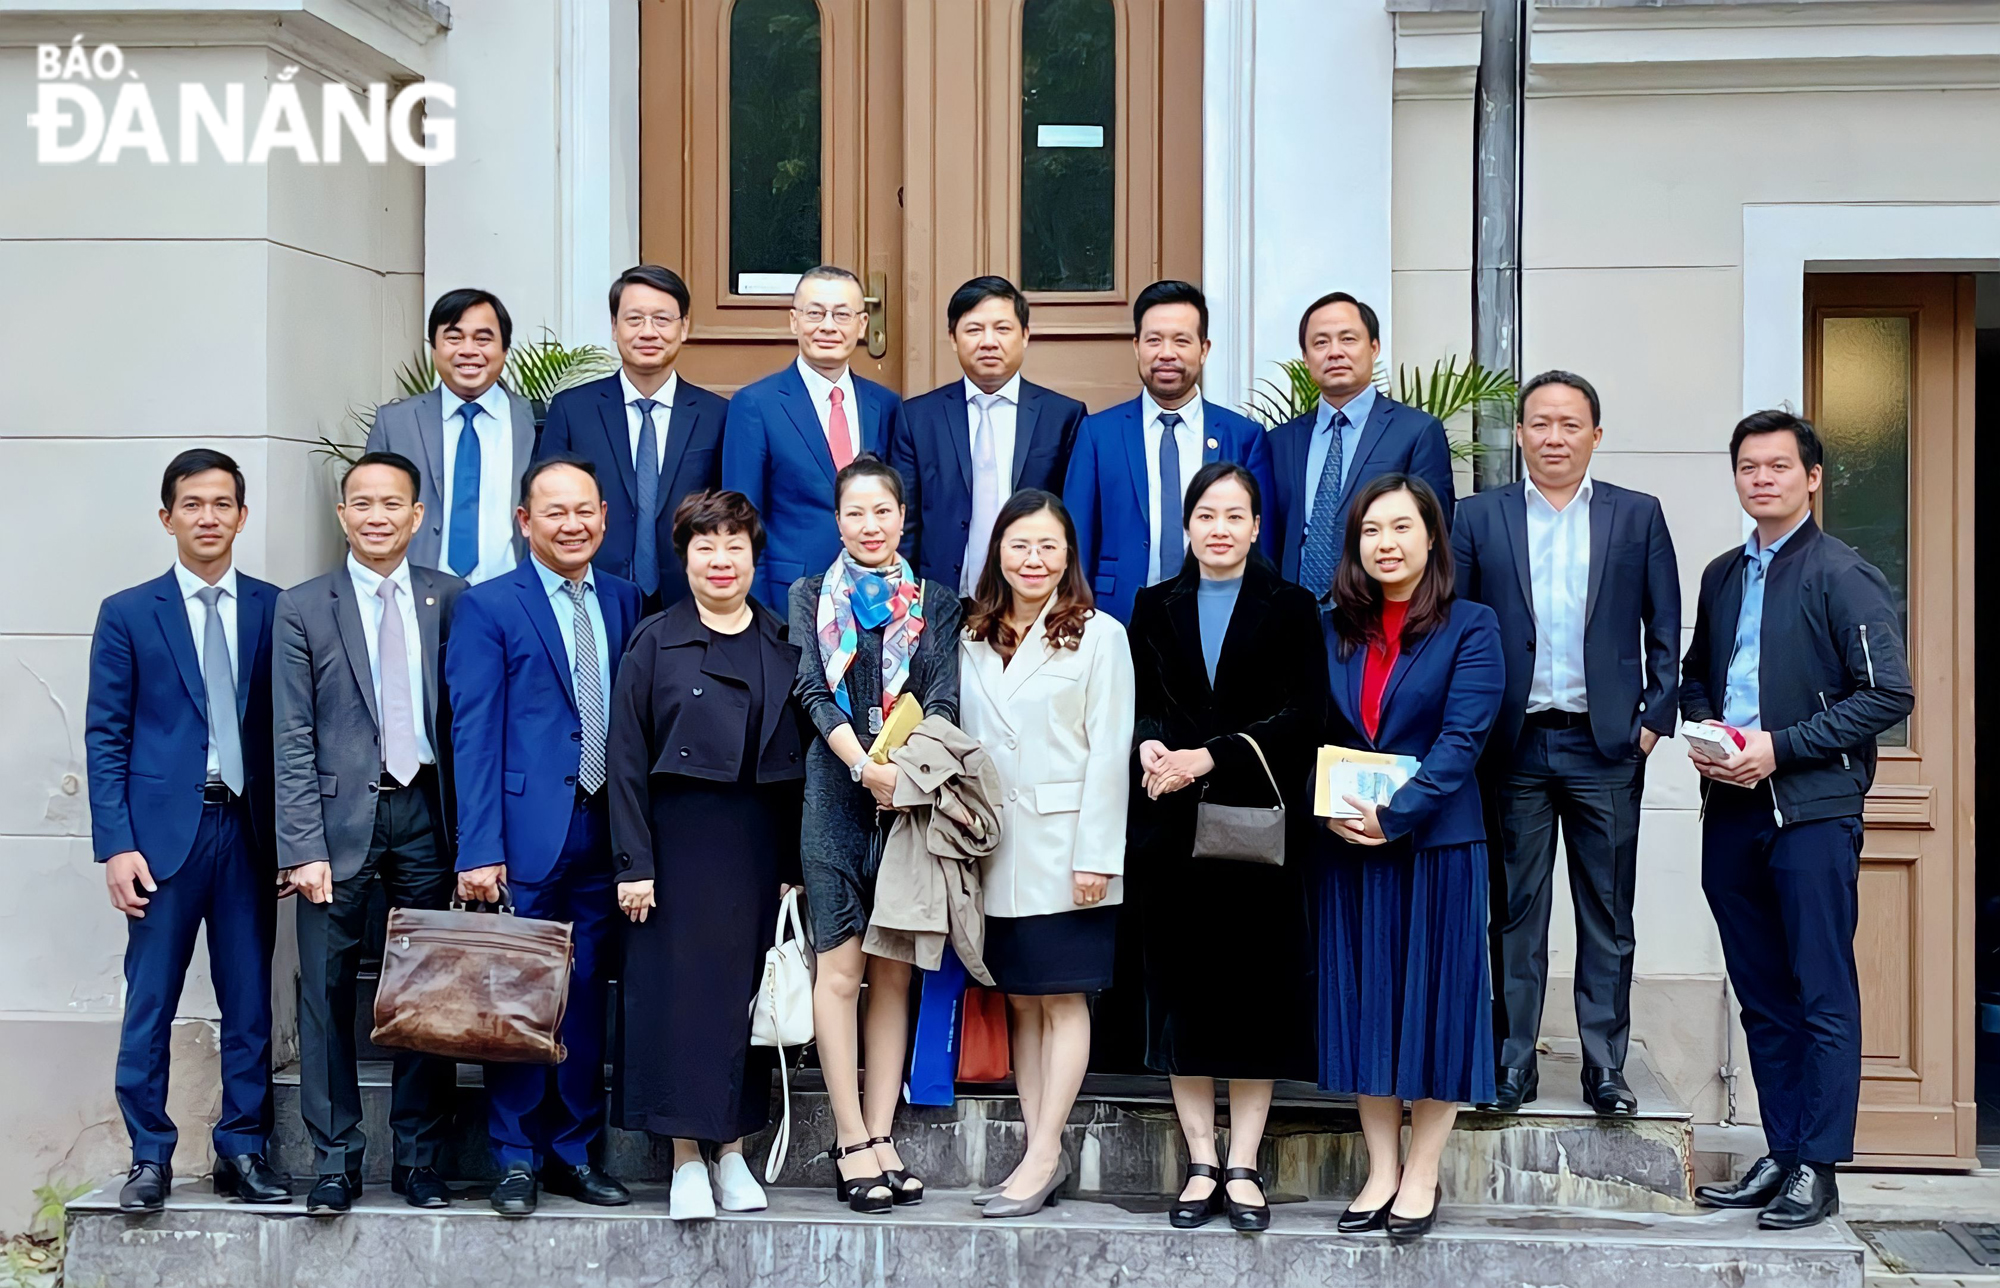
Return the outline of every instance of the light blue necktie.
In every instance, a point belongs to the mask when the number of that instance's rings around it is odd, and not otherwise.
[[[1158,581],[1166,581],[1177,575],[1184,558],[1181,518],[1182,498],[1177,432],[1183,418],[1177,412],[1163,412],[1159,418],[1161,430],[1158,453],[1160,492],[1157,518]]]
[[[1324,598],[1330,590],[1342,539],[1339,509],[1343,472],[1343,431],[1349,423],[1343,411],[1336,409],[1330,419],[1330,442],[1309,514],[1307,532],[1300,563],[1300,584],[1317,597]]]
[[[469,577],[479,562],[479,500],[481,473],[481,450],[473,422],[480,409],[477,403],[465,403],[457,411],[464,421],[457,440],[453,474],[453,489],[449,532],[450,550],[449,569],[460,577]]]
[[[634,463],[636,483],[636,531],[633,566],[634,578],[644,594],[653,596],[658,590],[657,543],[657,508],[660,474],[656,433],[652,414],[660,405],[656,400],[641,398],[632,402],[641,417]]]
[[[225,628],[219,613],[219,602],[224,590],[211,584],[196,592],[205,609],[202,669],[206,694],[209,736],[216,749],[220,779],[232,793],[240,795],[244,792],[245,776],[235,683]]]

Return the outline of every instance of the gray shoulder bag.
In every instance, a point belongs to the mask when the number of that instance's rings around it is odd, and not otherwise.
[[[1273,807],[1229,806],[1206,802],[1207,783],[1203,785],[1203,798],[1198,804],[1193,857],[1232,860],[1282,866],[1285,861],[1286,814],[1281,791],[1260,747],[1248,734],[1237,734],[1252,748],[1264,770],[1277,800]]]

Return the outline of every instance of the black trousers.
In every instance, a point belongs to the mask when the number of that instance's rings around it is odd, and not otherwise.
[[[371,849],[358,873],[335,883],[330,904],[298,900],[297,928],[300,964],[301,1111],[315,1150],[319,1175],[362,1172],[365,1146],[354,1034],[359,961],[372,895],[378,882],[385,887],[389,906],[435,910],[447,907],[456,881],[445,845],[435,771],[427,766],[412,786],[379,792]],[[400,1051],[394,1060],[391,1118],[395,1162],[404,1167],[434,1166],[449,1112],[455,1077],[454,1062]]]
[[[1731,984],[1736,992],[1769,1153],[1781,1162],[1835,1163],[1851,1159],[1861,1079],[1861,1012],[1854,943],[1858,914],[1858,873],[1863,827],[1860,817],[1844,817],[1778,826],[1768,786],[1749,791],[1711,783],[1703,818],[1702,884],[1719,930]]]
[[[1547,985],[1547,949],[1558,823],[1565,843],[1576,924],[1575,1006],[1585,1065],[1621,1069],[1626,1059],[1630,1022],[1629,996],[1635,945],[1632,914],[1644,765],[1643,756],[1614,762],[1601,755],[1586,725],[1560,728],[1529,725],[1523,732],[1511,762],[1495,776],[1489,811],[1491,840],[1491,947],[1495,985],[1494,1031],[1500,1065],[1511,1068],[1532,1068]]]

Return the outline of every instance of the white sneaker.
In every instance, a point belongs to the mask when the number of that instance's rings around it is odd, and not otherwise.
[[[697,1160],[679,1166],[673,1174],[670,1195],[669,1217],[675,1221],[711,1220],[716,1216],[716,1209],[709,1182],[708,1170],[704,1162]]]
[[[715,1180],[722,1210],[734,1212],[748,1212],[765,1210],[768,1205],[767,1197],[740,1153],[731,1152],[722,1155],[715,1169]]]

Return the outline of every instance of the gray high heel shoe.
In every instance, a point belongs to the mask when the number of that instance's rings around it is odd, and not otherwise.
[[[1004,1189],[1004,1185],[990,1187],[980,1191],[974,1195],[971,1201],[974,1206],[984,1207],[1000,1196]]]
[[[1057,1203],[1055,1191],[1070,1178],[1070,1167],[1066,1156],[1061,1156],[1049,1180],[1040,1191],[1023,1199],[1010,1199],[1003,1194],[997,1195],[981,1208],[983,1216],[989,1218],[1006,1218],[1028,1216]]]

